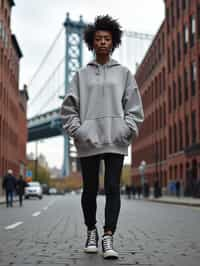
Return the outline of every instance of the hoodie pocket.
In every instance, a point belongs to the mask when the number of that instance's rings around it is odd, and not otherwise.
[[[74,137],[75,138],[75,142],[78,146],[87,147],[96,147],[104,145],[115,145],[126,146],[130,144],[131,142],[132,136],[132,132],[131,130],[126,123],[123,118],[119,117],[100,117],[102,118],[98,118],[89,120],[85,120],[83,123],[77,130]]]
[[[77,130],[74,137],[75,139],[75,143],[80,146],[87,147],[89,146],[94,147],[102,144],[102,138],[100,137],[101,133],[101,129],[99,127],[97,120],[85,120],[83,123]]]
[[[126,123],[125,120],[120,117],[118,118],[113,119],[112,124],[111,130],[112,138],[112,142],[117,144],[120,145],[124,146],[129,145],[132,137],[132,132],[131,130]]]

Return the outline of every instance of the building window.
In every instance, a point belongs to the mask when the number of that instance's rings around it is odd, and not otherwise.
[[[0,39],[4,40],[3,39],[3,23],[0,19]]]
[[[183,121],[179,120],[179,149],[182,150],[183,148],[183,133],[182,122]]]
[[[189,34],[188,27],[189,26],[185,25],[183,27],[184,36],[183,41],[184,52],[186,55],[187,51],[187,49],[189,38]]]
[[[162,128],[162,123],[163,119],[162,121],[163,114],[162,111],[162,107],[160,107],[159,116],[160,114],[160,128]]]
[[[167,155],[167,141],[165,136],[164,141],[164,158],[166,161]]]
[[[156,76],[155,81],[155,98],[159,97],[158,96],[158,78]]]
[[[180,16],[180,11],[179,0],[176,0],[176,16],[178,20]]]
[[[187,148],[189,145],[189,141],[190,143],[189,138],[189,120],[188,116],[185,116],[185,141],[186,143],[185,144]]]
[[[172,0],[171,5],[171,22],[172,28],[173,28],[175,24],[174,11],[174,3]]]
[[[172,129],[170,125],[169,130],[169,154],[173,153],[172,152]]]
[[[170,48],[168,48],[168,72],[171,72],[171,61]]]
[[[162,94],[163,87],[162,84],[162,72],[160,72],[159,77],[159,93]]]
[[[198,38],[200,38],[200,5],[198,5],[197,10],[197,28],[198,34]]]
[[[163,89],[164,92],[166,87],[165,86],[165,68],[163,68],[162,74],[163,73],[162,77],[163,81],[162,79]]]
[[[197,63],[193,62],[191,64],[191,76],[190,74],[191,80],[191,95],[194,96],[195,96],[196,90],[196,79],[197,73],[196,64]]]
[[[174,152],[178,151],[177,150],[177,132],[176,123],[174,126]]]
[[[196,143],[196,113],[197,112],[193,111],[191,116],[192,128],[192,142],[193,144]]]
[[[176,63],[176,53],[175,42],[173,39],[172,46],[172,61],[173,69],[175,67]]]
[[[176,84],[174,80],[173,82],[173,108],[175,111],[176,107]]]
[[[172,179],[172,166],[170,166],[170,167],[169,173],[170,171],[169,175],[171,181]]]
[[[196,24],[195,20],[195,16],[193,15],[191,15],[189,20],[190,30],[190,47],[193,47],[194,45],[195,39],[196,27],[195,22]]]
[[[177,35],[177,56],[179,63],[181,59],[181,41],[180,32],[178,32]]]
[[[167,33],[169,33],[170,29],[169,15],[169,8],[166,8],[166,14],[167,28]]]
[[[168,106],[169,110],[168,108],[169,113],[171,113],[172,106],[171,105],[171,87],[169,87],[168,92]]]
[[[165,53],[165,33],[163,31],[162,36],[162,51],[164,55]]]
[[[159,37],[158,44],[158,52],[157,50],[158,54],[158,60],[160,60],[161,56],[161,39]]]
[[[164,111],[163,118],[163,123],[165,127],[166,123],[166,104],[164,102],[164,109],[163,113]]]
[[[186,69],[184,69],[184,100],[187,101],[188,99],[188,73]]]
[[[182,9],[185,10],[186,8],[186,0],[182,0]]]
[[[184,165],[180,164],[180,179],[183,179],[183,166]]]
[[[182,93],[181,80],[180,75],[178,78],[178,101],[179,107],[182,103]]]
[[[177,165],[175,165],[174,170],[174,179],[176,180],[178,178],[177,173]]]

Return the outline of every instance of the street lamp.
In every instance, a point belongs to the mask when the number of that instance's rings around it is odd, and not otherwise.
[[[35,174],[34,178],[36,182],[38,178],[38,143],[40,142],[41,143],[45,141],[41,140],[36,140],[35,143]]]
[[[142,191],[144,197],[144,189],[145,175],[144,175],[146,167],[146,161],[142,160],[138,168],[139,172],[141,176],[141,179]]]

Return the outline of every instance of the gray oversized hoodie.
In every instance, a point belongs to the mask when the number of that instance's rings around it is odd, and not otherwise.
[[[116,153],[128,155],[128,146],[138,134],[138,124],[143,122],[144,118],[142,103],[138,88],[135,80],[130,71],[125,67],[119,64],[116,60],[110,59],[109,63],[102,65],[98,64],[95,60],[91,62],[85,67],[79,70],[75,75],[71,83],[68,91],[61,107],[61,115],[63,123],[63,128],[68,135],[74,138],[75,144],[79,157],[84,157],[104,153]]]

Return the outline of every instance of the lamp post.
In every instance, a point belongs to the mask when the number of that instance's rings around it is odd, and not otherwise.
[[[35,146],[35,173],[34,178],[36,182],[38,175],[38,142],[36,139]]]
[[[142,160],[138,168],[139,172],[141,176],[141,179],[142,193],[144,197],[144,189],[145,175],[144,175],[146,167],[146,161]]]
[[[42,140],[36,140],[35,143],[35,165],[34,178],[36,182],[38,179],[38,143],[40,142],[41,143],[45,141]]]

